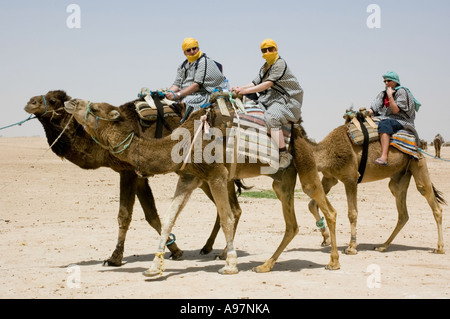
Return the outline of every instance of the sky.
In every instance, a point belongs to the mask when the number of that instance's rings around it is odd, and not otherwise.
[[[192,37],[198,40],[200,49],[210,57],[222,64],[231,86],[241,86],[253,80],[264,62],[260,50],[261,41],[270,37],[277,42],[280,56],[284,58],[304,90],[302,111],[303,125],[310,138],[320,141],[336,127],[344,123],[343,115],[351,105],[356,109],[369,106],[383,88],[382,74],[392,70],[398,73],[403,86],[408,87],[422,106],[416,117],[416,128],[421,138],[431,142],[437,132],[450,141],[450,101],[448,97],[450,80],[450,0],[419,1],[415,0],[319,0],[313,1],[221,0],[172,1],[56,0],[0,0],[0,128],[29,118],[24,108],[30,98],[57,89],[65,90],[71,97],[109,103],[118,106],[135,99],[142,86],[154,90],[168,88],[173,83],[178,65],[185,59],[181,47],[184,38]],[[0,136],[46,136],[38,120],[31,120],[22,125],[0,130]],[[78,20],[73,19],[78,12],[69,10],[71,4],[78,5],[79,11]]]

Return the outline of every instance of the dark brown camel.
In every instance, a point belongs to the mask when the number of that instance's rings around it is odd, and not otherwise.
[[[34,114],[43,125],[49,145],[53,144],[65,127],[64,133],[52,147],[52,151],[60,157],[68,160],[83,169],[95,169],[101,167],[109,167],[120,174],[120,200],[118,216],[119,231],[116,247],[113,253],[104,263],[110,266],[121,266],[122,262],[126,236],[132,217],[133,207],[137,196],[144,212],[147,221],[160,235],[161,225],[155,204],[152,192],[149,186],[147,178],[139,177],[131,165],[119,160],[93,140],[91,136],[85,132],[82,126],[73,120],[69,123],[71,116],[63,110],[64,102],[71,99],[64,91],[49,91],[45,96],[36,96],[30,99],[25,109],[29,113]],[[234,192],[234,188],[230,188],[230,200],[235,214],[240,215],[240,208]],[[168,246],[174,260],[178,259],[182,256],[182,252],[175,243]],[[155,136],[155,123],[149,123],[149,127],[142,127],[142,136]],[[180,125],[180,117],[167,117],[166,121],[172,129]],[[135,110],[134,102],[123,104],[120,109]],[[208,196],[213,198],[207,186],[202,188]],[[132,120],[139,121],[135,111],[126,113],[136,117]],[[163,135],[170,134],[168,130],[164,128]]]

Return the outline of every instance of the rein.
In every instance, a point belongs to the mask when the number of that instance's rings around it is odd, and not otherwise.
[[[99,145],[103,148],[114,154],[118,154],[124,152],[131,144],[134,138],[135,134],[134,132],[131,132],[123,141],[115,146],[111,146],[102,144],[98,139],[91,135],[91,138]],[[96,124],[95,125],[95,132],[98,133],[98,120],[102,120],[112,122],[113,120],[108,119],[100,117],[94,114],[91,110],[91,102],[89,102],[87,108],[86,107],[85,120],[85,124],[87,123],[87,119],[89,115],[92,115],[95,119]]]

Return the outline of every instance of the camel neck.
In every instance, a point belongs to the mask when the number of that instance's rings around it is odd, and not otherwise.
[[[170,136],[160,139],[153,138],[151,139],[143,139],[145,138],[135,136],[134,140],[125,152],[115,155],[120,159],[129,163],[135,167],[136,171],[142,175],[147,176],[176,172],[181,167],[182,163],[178,162],[176,158],[174,162],[172,151],[178,147],[177,145],[181,141],[172,140]]]

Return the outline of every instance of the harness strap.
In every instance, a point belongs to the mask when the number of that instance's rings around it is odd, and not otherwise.
[[[157,119],[155,137],[158,138],[162,138],[163,126],[166,127],[167,130],[172,131],[172,130],[168,124],[165,120],[164,115],[164,107],[160,101],[158,93],[156,91],[156,94],[152,93],[152,97],[155,105],[157,109]]]
[[[357,113],[357,118],[360,124],[364,139],[362,147],[363,147],[363,151],[360,164],[358,170],[360,175],[358,180],[358,184],[361,183],[362,179],[363,179],[367,163],[368,156],[369,140],[369,134],[367,129],[365,125],[364,124],[364,118],[362,114],[361,113]]]

